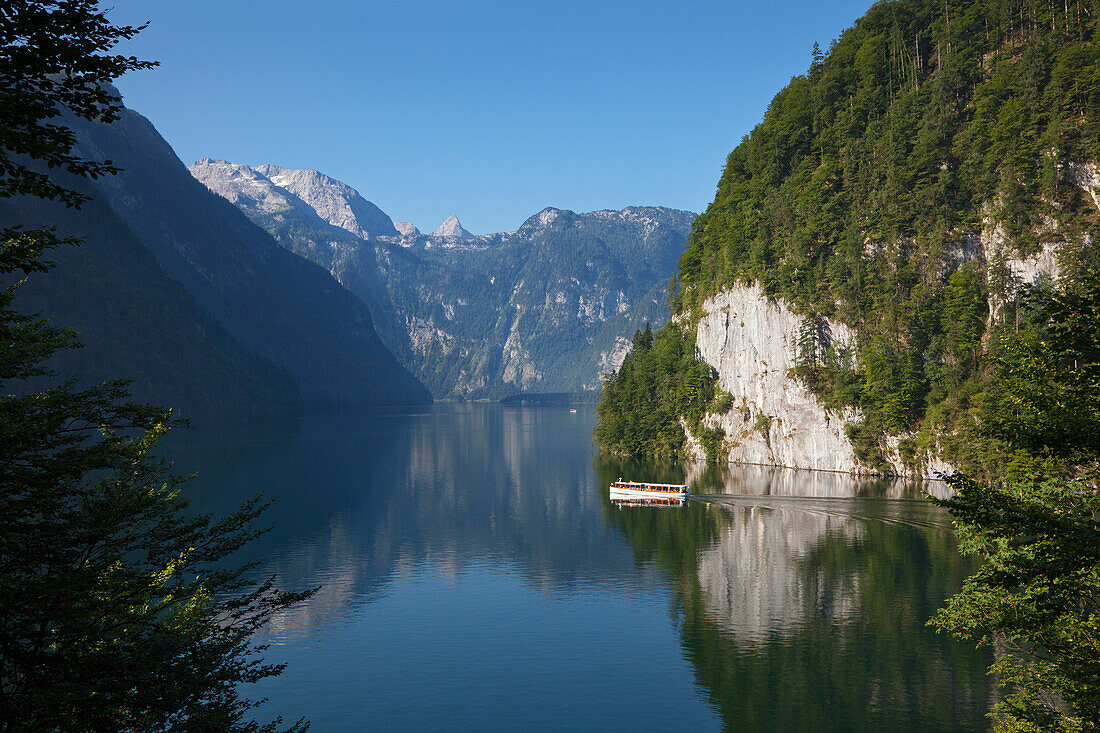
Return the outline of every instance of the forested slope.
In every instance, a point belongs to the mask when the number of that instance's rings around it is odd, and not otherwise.
[[[1055,273],[1070,281],[1095,258],[1100,149],[1100,3],[1038,0],[899,0],[877,3],[824,53],[815,50],[807,74],[796,77],[774,97],[762,120],[729,155],[712,205],[698,218],[678,270],[679,291],[671,303],[681,319],[666,328],[683,336],[705,315],[708,298],[750,284],[805,318],[792,375],[813,391],[823,406],[847,421],[846,433],[863,465],[883,470],[890,449],[908,466],[925,466],[932,455],[975,468],[993,459],[998,443],[979,428],[984,418],[1004,404],[990,370],[1009,341],[1040,327],[1022,297],[1028,287],[1046,287]],[[628,453],[625,435],[604,419],[596,433],[603,447]],[[851,326],[856,336],[851,351],[832,347],[828,324]],[[607,405],[616,400],[614,381],[605,392]],[[648,446],[667,445],[652,434]]]

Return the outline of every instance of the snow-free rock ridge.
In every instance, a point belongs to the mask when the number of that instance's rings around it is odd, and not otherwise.
[[[597,392],[601,374],[618,369],[630,344],[629,335],[648,321],[659,327],[668,317],[664,291],[696,215],[662,207],[630,207],[624,210],[577,213],[549,207],[532,216],[516,231],[471,235],[454,216],[432,234],[425,235],[409,222],[393,223],[393,234],[361,237],[322,204],[359,195],[350,187],[315,171],[292,171],[275,165],[254,167],[203,159],[192,167],[193,176],[238,206],[281,245],[327,269],[337,281],[368,305],[377,331],[389,348],[441,398],[490,399],[522,392]],[[583,256],[562,258],[563,237]]]
[[[288,169],[269,164],[252,167],[209,158],[201,158],[190,167],[191,174],[209,188],[239,206],[251,207],[265,213],[277,213],[295,208],[308,208],[324,221],[361,238],[373,236],[398,236],[398,232],[389,216],[371,202],[366,200],[351,186],[312,169]]]
[[[471,233],[464,229],[455,215],[451,215],[435,230],[432,232],[431,236],[436,237],[459,237],[461,238],[474,236]]]

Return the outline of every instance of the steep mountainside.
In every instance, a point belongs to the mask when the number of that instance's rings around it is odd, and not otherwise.
[[[323,269],[285,250],[229,203],[196,182],[150,123],[129,109],[111,126],[66,119],[77,135],[79,154],[94,159],[111,159],[123,172],[102,178],[94,183],[95,205],[65,221],[71,231],[104,247],[111,246],[99,229],[103,221],[126,234],[126,245],[137,251],[133,263],[160,274],[146,281],[124,271],[131,263],[117,258],[101,263],[105,280],[90,279],[75,292],[53,291],[57,300],[69,300],[69,311],[84,309],[83,319],[89,345],[85,359],[113,349],[118,359],[129,350],[151,350],[117,372],[132,375],[144,358],[170,360],[155,343],[143,344],[125,334],[129,321],[106,322],[112,313],[135,311],[144,303],[156,303],[188,323],[196,322],[198,310],[220,326],[218,337],[236,345],[238,352],[256,354],[250,366],[239,356],[240,369],[255,368],[256,379],[266,372],[292,378],[306,405],[410,403],[430,400],[430,395],[389,353],[374,330],[369,311]],[[244,399],[230,373],[220,380],[212,374],[207,384],[228,403]],[[110,304],[104,309],[95,298],[87,298],[109,278],[129,284],[122,292],[101,294]],[[373,212],[344,191],[347,209],[353,216]],[[176,313],[177,305],[164,304],[165,293],[181,294],[191,310]],[[118,340],[99,342],[92,333],[114,333]],[[190,352],[180,357],[183,363],[205,359]],[[136,248],[138,242],[151,254],[154,264]],[[182,351],[193,339],[183,339],[176,346]],[[176,282],[165,287],[163,275]]]
[[[1036,315],[1020,305],[1027,286],[1043,287],[1095,257],[1100,148],[1100,54],[1094,5],[1053,4],[1034,0],[900,0],[876,4],[824,54],[815,53],[810,69],[777,94],[761,122],[729,156],[714,201],[696,222],[679,270],[674,322],[607,387],[597,439],[607,451],[700,454],[708,444],[712,458],[857,471],[872,470],[928,474],[947,463],[978,469],[996,459],[998,445],[981,424],[1003,397],[988,368],[1006,340],[1026,333]],[[683,396],[633,405],[626,395],[655,394],[647,363],[680,351],[669,344],[681,338],[693,346],[714,371],[696,387],[713,392],[712,403],[700,406]],[[683,371],[660,379],[687,389],[689,380]],[[640,422],[646,411],[663,414],[660,426]]]
[[[323,266],[370,308],[380,334],[395,354],[440,398],[501,398],[520,393],[570,392],[595,394],[601,373],[616,368],[625,351],[629,335],[647,320],[659,324],[666,320],[665,291],[695,215],[670,209],[641,207],[581,214],[549,208],[530,218],[515,232],[471,236],[453,216],[429,236],[404,221],[397,225],[400,237],[381,234],[353,235],[357,227],[340,224],[303,202],[328,198],[326,191],[291,192],[263,173],[277,167],[254,167],[203,158],[190,168],[194,177],[231,201],[289,249]],[[320,189],[333,179],[315,178]]]
[[[208,422],[231,417],[278,418],[297,414],[302,408],[300,392],[291,374],[244,348],[177,283],[166,274],[149,251],[99,197],[91,199],[79,211],[32,199],[0,199],[0,227],[18,222],[26,226],[57,226],[61,235],[79,234],[85,241],[78,247],[63,247],[48,256],[57,266],[47,274],[29,276],[15,304],[24,312],[47,314],[54,323],[75,329],[84,348],[57,352],[50,364],[62,375],[78,375],[83,382],[94,383],[121,377],[132,377],[131,391],[138,400],[173,406],[178,413]],[[95,193],[87,182],[74,179],[67,185],[90,194]]]
[[[271,165],[264,165],[257,170],[277,187],[298,198],[317,213],[322,219],[359,237],[366,237],[372,234],[377,235],[398,236],[397,232],[391,219],[374,204],[364,199],[351,187],[314,170],[290,170]]]

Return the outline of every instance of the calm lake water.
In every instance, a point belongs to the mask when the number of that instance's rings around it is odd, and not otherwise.
[[[200,472],[185,492],[203,510],[226,511],[260,490],[279,498],[265,519],[275,527],[245,554],[279,576],[283,588],[323,587],[314,598],[277,619],[266,634],[270,660],[288,663],[285,673],[250,690],[271,700],[261,712],[311,720],[315,731],[396,730],[611,730],[772,731],[985,730],[993,691],[985,670],[990,658],[926,629],[925,621],[974,567],[960,556],[947,516],[921,498],[919,487],[798,471],[693,469],[599,459],[592,444],[591,410],[444,404],[418,410],[316,416],[270,428],[190,432],[173,437],[167,452],[181,470]],[[608,502],[607,485],[617,477],[687,482],[704,497],[681,508],[619,508]]]

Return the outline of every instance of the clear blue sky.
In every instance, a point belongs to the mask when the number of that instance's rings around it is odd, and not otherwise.
[[[870,0],[775,0],[768,2],[562,0],[554,3],[491,0],[116,0],[104,4],[113,23],[150,22],[147,30],[119,50],[161,62],[159,69],[131,74],[118,82],[128,105],[150,118],[186,164],[206,155],[254,165],[267,162],[295,168],[314,168],[347,182],[397,220],[408,220],[428,232],[453,213],[474,233],[516,229],[526,217],[548,205],[582,211],[631,205],[666,205],[700,212],[710,202],[726,155],[759,120],[772,96],[794,75],[805,72],[815,40],[824,48],[870,6]]]

